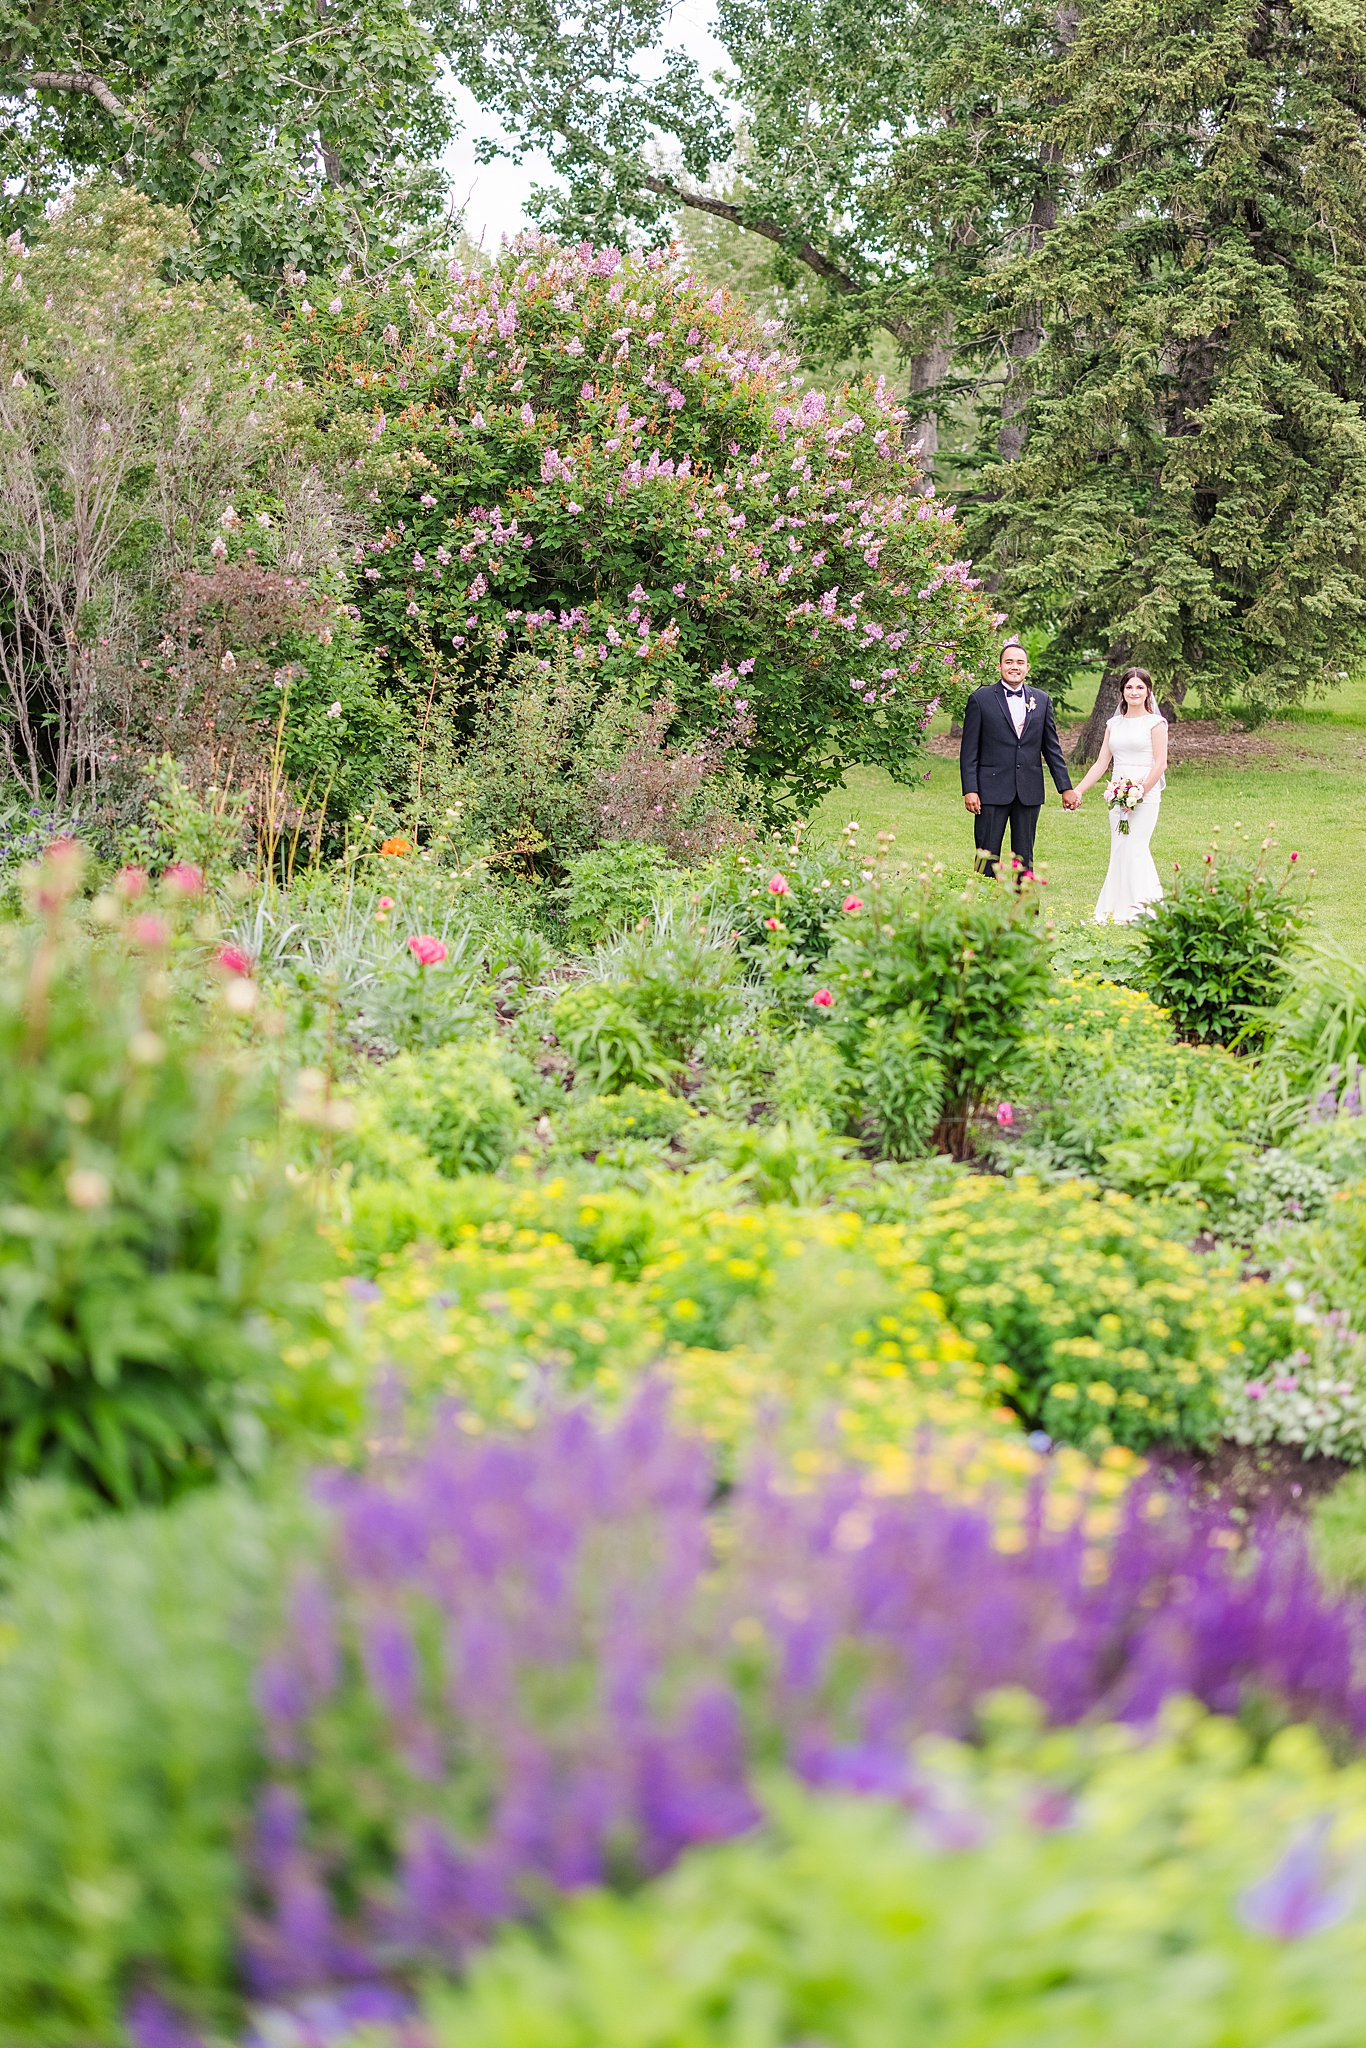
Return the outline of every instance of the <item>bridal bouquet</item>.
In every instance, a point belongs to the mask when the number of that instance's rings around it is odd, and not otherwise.
[[[1116,778],[1109,783],[1105,791],[1105,800],[1111,811],[1118,811],[1118,831],[1126,835],[1130,829],[1131,816],[1143,800],[1145,792],[1141,781],[1130,778]]]

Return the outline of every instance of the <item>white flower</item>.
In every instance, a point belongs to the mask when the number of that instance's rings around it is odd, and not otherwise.
[[[330,718],[340,718],[342,714],[342,707],[339,700],[334,700],[329,707],[326,715]]]

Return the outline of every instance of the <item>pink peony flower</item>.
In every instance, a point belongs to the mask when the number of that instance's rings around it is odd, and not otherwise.
[[[1300,857],[1298,851],[1292,851],[1289,857],[1292,863],[1297,863]]]
[[[228,973],[239,976],[248,976],[252,971],[252,963],[244,951],[230,943],[220,948],[217,955],[217,964]]]
[[[150,948],[159,948],[167,943],[170,936],[166,921],[154,913],[145,913],[133,918],[129,928],[131,937],[137,944]]]
[[[775,916],[770,916],[763,920],[764,927],[769,930],[774,931],[781,929],[781,920]]]
[[[843,911],[850,914],[860,912],[864,906],[863,900],[856,895],[851,894],[844,899],[842,906]]]
[[[784,876],[780,872],[774,874],[768,885],[768,892],[776,897],[783,897],[790,893],[790,885]]]
[[[998,1105],[995,1115],[998,1126],[1004,1129],[1012,1127],[1015,1119],[1013,1105],[1008,1101],[1002,1101]]]
[[[394,906],[394,898],[383,894],[378,900],[378,909],[385,912],[391,911]]]
[[[1265,1397],[1267,1390],[1264,1382],[1258,1381],[1251,1381],[1246,1383],[1244,1391],[1249,1400],[1258,1401]]]
[[[421,966],[426,967],[439,964],[447,958],[447,946],[433,935],[418,934],[409,937],[407,943],[410,951]]]
[[[161,878],[164,885],[174,893],[186,897],[191,897],[202,893],[204,886],[204,875],[201,868],[191,863],[177,862],[167,868]]]
[[[114,887],[117,894],[126,901],[136,900],[144,894],[148,885],[148,876],[143,868],[131,864],[123,867],[115,878]]]
[[[834,999],[832,992],[827,988],[822,988],[815,992],[811,1000],[813,1006],[823,1010],[833,1007]]]

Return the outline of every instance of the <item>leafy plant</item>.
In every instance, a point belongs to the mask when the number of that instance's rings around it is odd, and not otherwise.
[[[1345,951],[1320,939],[1287,963],[1284,989],[1277,1004],[1259,1021],[1268,1042],[1269,1064],[1282,1085],[1287,1109],[1292,1115],[1302,1110],[1305,1097],[1315,1098],[1332,1091],[1335,1113],[1339,1100],[1351,1090],[1353,1075],[1366,1068],[1366,967]],[[1359,1081],[1354,1105],[1360,1113],[1361,1095]]]
[[[911,1753],[855,1743],[825,1752],[818,1796],[776,1779],[768,1789],[767,1823],[737,1842],[694,1849],[672,1873],[626,1898],[594,1890],[562,1905],[543,1935],[508,1931],[473,1963],[463,1984],[433,1986],[428,2007],[436,2048],[634,2048],[645,2009],[656,2041],[719,2048],[740,2038],[758,2008],[770,2039],[856,2048],[903,2024],[914,2037],[957,2048],[991,2039],[1138,2048],[1165,2033],[1188,2048],[1275,2048],[1307,2024],[1326,2042],[1349,2041],[1366,1982],[1359,1914],[1343,1879],[1361,1798],[1354,1777],[1336,1775],[1321,1750],[1290,1737],[1262,1763],[1226,1724],[1189,1720],[1144,1747],[1131,1735],[1044,1742],[1013,1731],[986,1760],[944,1744]],[[1353,1818],[1338,1828],[1322,1817],[1347,1807]],[[1298,1878],[1306,1901],[1297,1914],[1291,1892]]]
[[[1253,861],[1244,854],[1212,851],[1193,874],[1180,876],[1142,924],[1147,986],[1155,999],[1170,1011],[1180,1035],[1196,1041],[1229,1045],[1259,1043],[1265,1032],[1264,1013],[1281,997],[1287,976],[1287,956],[1307,916],[1294,866],[1289,861],[1278,880],[1265,873],[1266,845]]]
[[[166,1497],[258,1452],[259,1416],[279,1367],[270,1314],[289,1318],[299,1309],[311,1233],[281,1170],[268,1153],[275,1112],[264,1072],[233,1040],[231,1012],[250,1005],[255,987],[234,969],[213,969],[208,948],[189,943],[200,970],[182,979],[168,972],[178,906],[193,906],[199,877],[172,871],[162,906],[149,907],[141,875],[131,874],[94,906],[103,925],[83,930],[72,907],[82,856],[71,842],[53,848],[34,881],[35,921],[4,932],[0,996],[0,1482],[35,1472],[62,1474],[119,1504]]]
[[[583,982],[570,987],[557,1000],[551,1014],[552,1027],[574,1070],[577,1080],[601,1092],[668,1081],[668,1071],[648,1028],[626,1000],[608,985]]]
[[[380,1131],[400,1133],[416,1141],[444,1176],[497,1171],[510,1157],[523,1117],[516,1086],[498,1043],[478,1039],[400,1055],[385,1064],[364,1090],[365,1105],[377,1115]]]
[[[0,1664],[0,1908],[6,1931],[0,1946],[0,2004],[6,2048],[71,2048],[120,2039],[123,2006],[140,1975],[149,1969],[184,2008],[212,2025],[227,2025],[235,2010],[237,1919],[246,1895],[240,1830],[263,1759],[251,1678],[278,1571],[277,1546],[293,1516],[268,1513],[239,1491],[224,1488],[160,1512],[82,1520],[56,1489],[30,1487],[16,1495],[0,1553],[0,1618],[6,1649]]]
[[[950,888],[926,870],[916,883],[881,886],[865,908],[845,919],[830,959],[834,1027],[855,1061],[870,1017],[898,1018],[914,1008],[926,1020],[928,1048],[940,1063],[943,1093],[938,1142],[959,1157],[968,1152],[970,1122],[980,1107],[1004,1096],[1016,1072],[1029,1027],[1030,1009],[1049,984],[1048,954],[1034,895],[973,881],[964,889]]]
[[[645,841],[623,840],[578,855],[567,862],[564,896],[570,942],[590,946],[647,916],[657,896],[678,872],[660,847]]]
[[[865,1126],[881,1156],[893,1159],[911,1159],[927,1151],[940,1120],[944,1097],[944,1075],[935,1035],[923,1012],[916,1006],[897,1018],[871,1014],[866,1020],[863,1040],[858,1052],[857,1077],[862,1086]]]
[[[740,963],[727,930],[714,918],[706,918],[691,904],[674,897],[657,903],[651,916],[598,949],[594,968],[619,994],[667,1056],[681,1062],[688,1057],[706,1029],[723,1024],[737,1003]]]

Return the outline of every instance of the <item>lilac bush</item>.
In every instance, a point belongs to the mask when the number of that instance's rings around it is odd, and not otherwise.
[[[269,1998],[458,1962],[497,1924],[578,1885],[632,1881],[663,1870],[691,1844],[737,1835],[758,1820],[755,1772],[780,1761],[815,1783],[893,1789],[905,1776],[908,1742],[923,1731],[972,1734],[983,1698],[1002,1686],[1025,1686],[1057,1724],[1102,1717],[1146,1725],[1172,1695],[1192,1695],[1216,1711],[1314,1719],[1357,1740],[1366,1735],[1366,1619],[1359,1603],[1328,1599],[1294,1530],[1267,1527],[1242,1551],[1213,1517],[1135,1492],[1103,1551],[1079,1514],[1058,1527],[1041,1484],[1011,1548],[990,1513],[922,1485],[903,1497],[879,1497],[852,1471],[804,1493],[759,1470],[717,1511],[705,1450],[672,1430],[661,1391],[651,1387],[615,1423],[563,1411],[518,1438],[484,1438],[451,1419],[424,1445],[323,1483],[330,1533],[324,1562],[300,1571],[257,1690],[273,1772],[259,1804],[246,1961],[253,1989]]]
[[[906,416],[879,383],[836,403],[798,385],[775,323],[760,324],[660,253],[564,250],[530,239],[486,268],[346,281],[296,304],[287,351],[313,393],[335,454],[372,529],[354,550],[354,614],[366,637],[423,708],[438,685],[445,710],[468,735],[488,667],[521,650],[543,660],[560,640],[609,688],[624,682],[646,703],[672,697],[680,735],[735,734],[747,775],[772,791],[809,801],[854,762],[878,763],[907,778],[935,700],[960,701],[980,671],[993,619],[970,573],[953,513],[924,488],[901,432]]]

